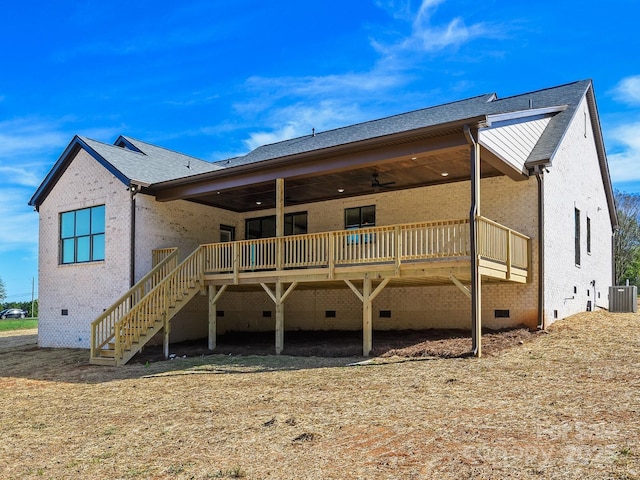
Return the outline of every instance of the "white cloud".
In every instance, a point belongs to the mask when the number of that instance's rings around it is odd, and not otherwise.
[[[290,123],[281,127],[279,129],[268,132],[255,132],[250,134],[249,138],[244,141],[247,148],[251,150],[260,146],[274,143],[299,136],[299,126],[294,123]]]
[[[613,93],[616,100],[629,105],[640,105],[640,75],[623,78],[614,88]]]
[[[249,90],[261,92],[261,96],[267,94],[276,99],[287,97],[324,98],[336,96],[345,97],[355,94],[363,95],[390,89],[406,82],[407,76],[400,72],[386,71],[375,67],[372,71],[357,73],[334,74],[322,76],[278,77],[272,78],[255,76],[247,79],[246,85]]]
[[[262,131],[251,133],[244,143],[248,149],[253,149],[259,146],[273,143],[301,136],[312,134],[313,128],[317,133],[338,127],[355,123],[362,120],[363,113],[353,104],[348,104],[341,101],[333,101],[327,100],[314,104],[308,104],[300,103],[274,110],[268,119],[268,123],[283,126],[270,131]]]
[[[609,138],[616,147],[618,151],[608,155],[609,167],[613,183],[621,182],[640,181],[640,170],[638,166],[640,162],[640,135],[637,134],[640,130],[640,121],[635,121],[615,128],[609,132]]]
[[[438,6],[446,0],[422,0],[416,12],[411,15],[411,2],[392,1],[376,1],[377,5],[391,13],[394,17],[411,23],[411,34],[402,37],[399,41],[389,44],[372,38],[371,45],[388,59],[394,59],[398,56],[417,52],[422,53],[434,53],[450,47],[458,47],[474,39],[482,37],[496,37],[500,35],[500,28],[483,23],[475,23],[467,26],[464,19],[459,15],[442,24],[434,24],[433,16]]]

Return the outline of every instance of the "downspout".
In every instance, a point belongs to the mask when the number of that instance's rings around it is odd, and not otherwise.
[[[130,215],[131,220],[130,233],[130,278],[129,282],[131,288],[135,283],[135,250],[136,244],[135,240],[136,230],[136,201],[135,197],[138,190],[138,187],[135,185],[131,185],[129,189],[130,193],[130,200],[131,198],[130,207],[131,208]]]
[[[536,177],[537,183],[538,209],[538,320],[537,329],[544,330],[545,326],[544,307],[545,306],[544,295],[545,291],[544,286],[545,273],[544,264],[545,257],[544,253],[544,168],[536,164],[534,171]]]

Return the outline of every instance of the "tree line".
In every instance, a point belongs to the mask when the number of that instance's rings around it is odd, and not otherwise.
[[[628,280],[630,285],[640,285],[640,194],[624,193],[616,190],[615,197],[619,228],[615,236],[614,246],[615,280],[615,285],[624,285]]]

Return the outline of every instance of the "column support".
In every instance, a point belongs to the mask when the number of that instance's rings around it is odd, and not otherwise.
[[[276,178],[276,237],[279,239],[284,236],[284,178]],[[278,240],[276,244],[276,269],[281,270],[283,266],[283,244],[281,240]]]
[[[218,291],[215,285],[209,285],[208,290],[208,341],[208,350],[215,350],[217,337],[217,303],[222,294],[227,290],[227,285],[222,285]]]
[[[283,284],[279,279],[275,285],[275,291],[272,291],[269,286],[263,283],[260,284],[271,299],[275,303],[276,309],[275,334],[275,346],[276,354],[279,355],[283,351],[284,345],[284,303],[286,299],[296,287],[298,283],[293,281],[285,291],[283,291]]]
[[[361,294],[359,290],[350,280],[343,280],[360,300],[363,304],[362,316],[363,320],[363,356],[369,356],[372,349],[372,302],[386,286],[390,282],[390,277],[385,278],[373,291],[372,288],[372,281],[367,274],[363,280],[363,290]]]

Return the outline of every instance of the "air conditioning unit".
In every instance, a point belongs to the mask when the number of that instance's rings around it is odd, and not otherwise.
[[[609,308],[610,312],[637,313],[637,286],[609,286]]]

